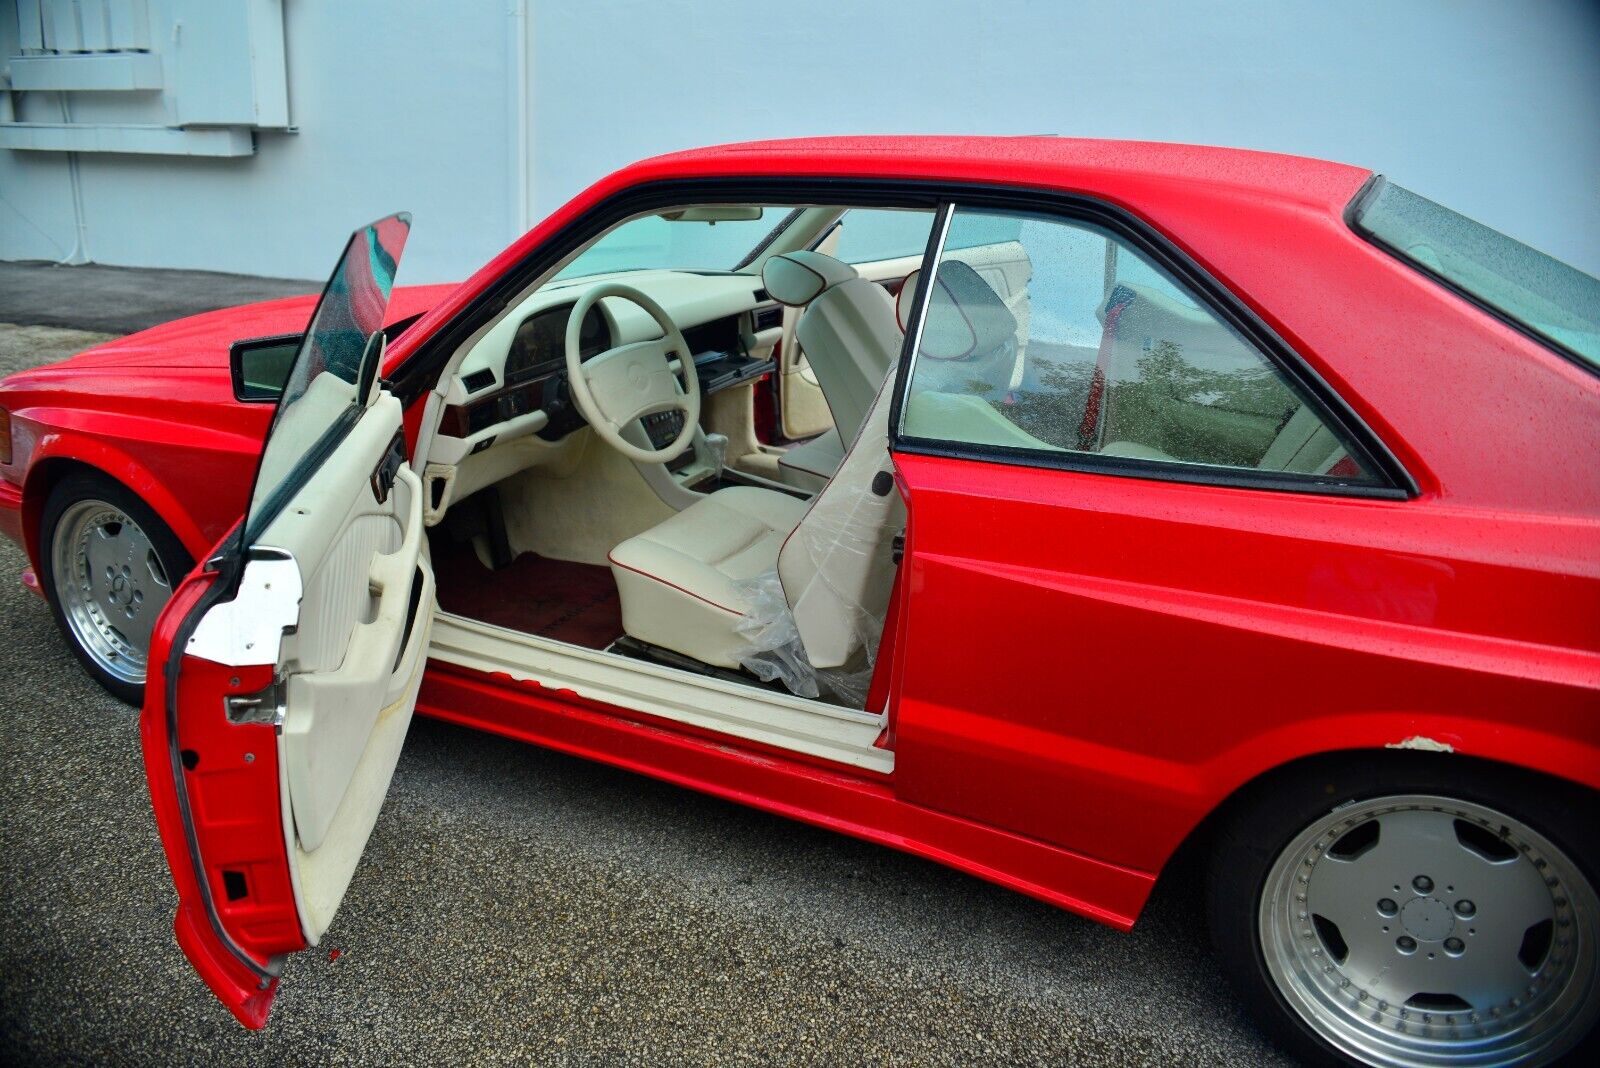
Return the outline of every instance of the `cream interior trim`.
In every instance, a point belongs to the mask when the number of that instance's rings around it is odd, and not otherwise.
[[[515,554],[531,552],[552,559],[606,566],[608,551],[617,544],[672,517],[677,510],[661,500],[632,462],[600,441],[589,427],[582,427],[554,445],[535,437],[521,439],[550,454],[547,460],[498,480],[509,546]],[[490,456],[498,450],[492,449],[479,456]],[[458,486],[455,498],[465,496]]]
[[[508,674],[512,679],[534,681],[548,688],[570,690],[578,696],[727,735],[886,774],[893,770],[894,753],[873,746],[886,722],[885,716],[831,705],[537,637],[442,612],[435,618],[429,657],[478,672]]]
[[[416,656],[408,683],[399,698],[379,712],[364,750],[326,836],[318,849],[308,852],[291,832],[288,854],[291,878],[303,930],[309,945],[316,946],[331,923],[361,857],[384,800],[409,727],[423,675],[425,658]],[[280,795],[285,826],[293,825],[286,762],[280,763]],[[427,642],[431,613],[422,613],[416,626],[423,644]]]
[[[306,939],[315,945],[333,918],[380,810],[410,718],[425,656],[435,596],[423,530],[423,484],[409,467],[401,467],[385,500],[377,500],[370,480],[401,423],[401,405],[391,394],[381,392],[338,446],[264,531],[257,545],[276,548],[305,569],[295,628],[282,639],[277,673],[286,695],[278,726],[281,813],[296,904]],[[418,611],[408,634],[406,621],[414,582],[420,582]]]

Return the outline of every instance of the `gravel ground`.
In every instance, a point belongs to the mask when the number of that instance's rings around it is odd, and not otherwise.
[[[1188,879],[1164,884],[1136,932],[1127,936],[924,861],[586,762],[430,721],[417,720],[365,859],[324,948],[290,960],[267,1032],[246,1033],[209,995],[172,940],[173,893],[148,806],[134,713],[101,693],[75,665],[42,603],[13,580],[25,559],[9,542],[0,545],[0,951],[0,1062],[126,1064],[996,1064],[1280,1064],[1225,989],[1200,931]],[[0,367],[54,359],[96,339],[91,334],[0,326]]]

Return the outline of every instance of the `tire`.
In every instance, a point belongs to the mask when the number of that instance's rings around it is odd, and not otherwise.
[[[58,482],[46,500],[40,527],[41,582],[54,616],[73,653],[101,686],[126,704],[142,704],[150,631],[158,614],[193,563],[182,544],[157,514],[130,490],[104,475],[77,471]]]
[[[1320,1065],[1419,1066],[1546,1064],[1594,1055],[1600,1006],[1600,898],[1596,892],[1600,844],[1594,795],[1579,787],[1471,758],[1419,753],[1384,753],[1365,758],[1305,762],[1278,775],[1248,796],[1222,823],[1210,863],[1207,907],[1212,938],[1225,973],[1261,1026],[1304,1060]]]

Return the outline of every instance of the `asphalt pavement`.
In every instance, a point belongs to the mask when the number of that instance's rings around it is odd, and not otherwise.
[[[318,292],[321,282],[263,278],[201,271],[140,269],[97,265],[68,266],[0,261],[0,323],[122,333],[128,333],[184,316],[248,302]]]
[[[97,690],[70,656],[43,603],[14,580],[25,560],[10,543],[0,543],[0,1015],[0,1064],[502,1064],[1130,1065],[1286,1063],[1257,1035],[1221,978],[1203,935],[1192,878],[1165,880],[1137,930],[1128,936],[928,862],[608,768],[433,721],[416,720],[372,840],[325,946],[290,959],[267,1031],[247,1033],[210,996],[172,940],[173,892],[148,804],[135,713]],[[93,334],[0,325],[0,370],[54,359],[96,339]]]

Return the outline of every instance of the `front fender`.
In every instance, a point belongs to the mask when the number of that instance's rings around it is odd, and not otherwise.
[[[123,448],[99,436],[70,429],[54,429],[38,437],[23,486],[23,532],[30,561],[36,569],[40,563],[40,520],[48,491],[66,464],[95,469],[127,487],[159,515],[194,559],[199,559],[217,540],[206,534],[188,502],[207,491],[201,483],[179,488],[154,473],[150,466]],[[248,490],[248,485],[239,492],[240,499]]]

